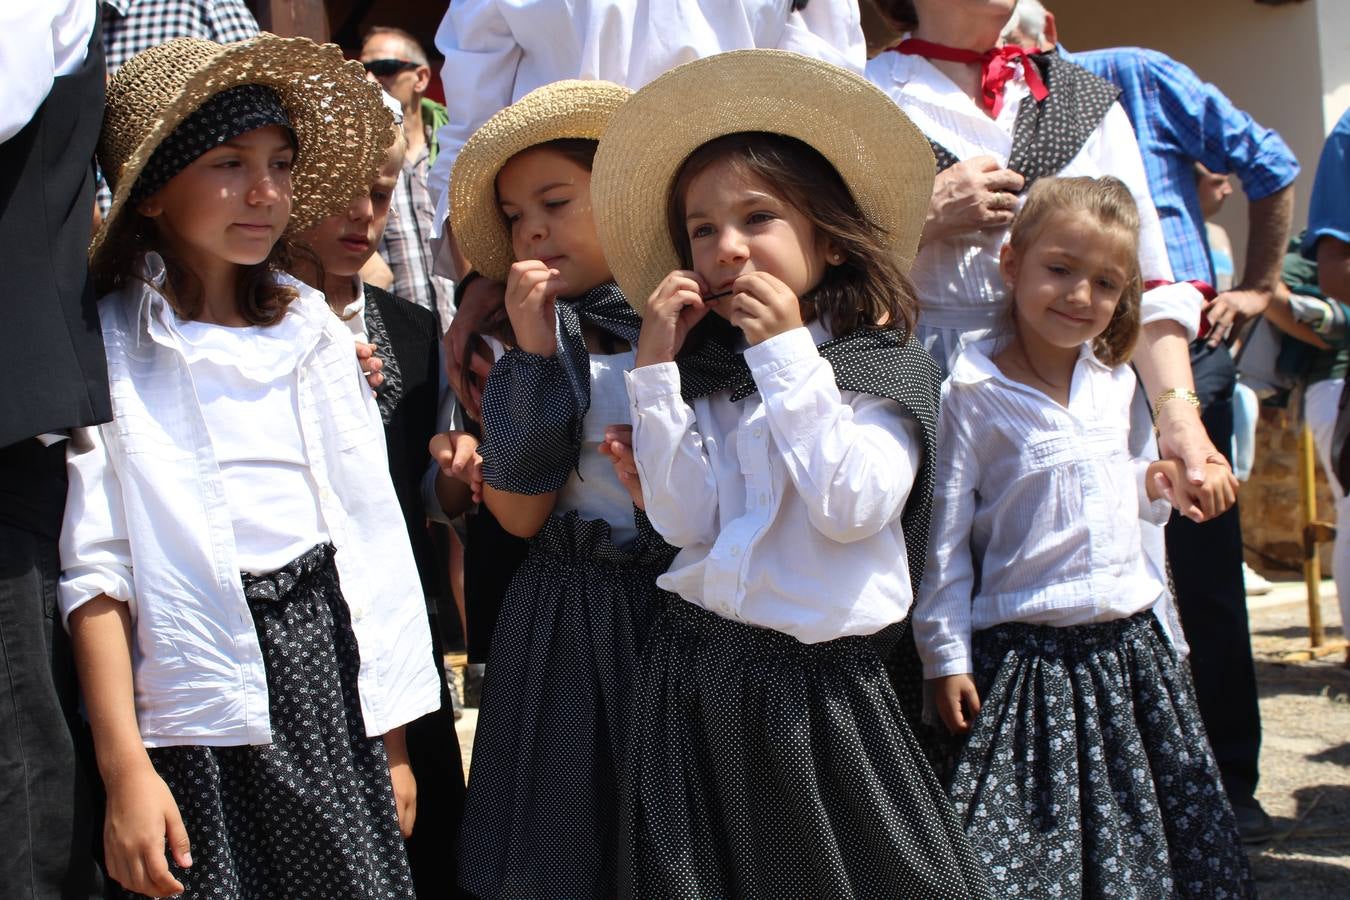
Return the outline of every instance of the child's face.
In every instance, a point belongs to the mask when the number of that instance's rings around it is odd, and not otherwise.
[[[753,272],[766,272],[778,278],[800,298],[818,285],[827,268],[827,257],[830,247],[802,212],[780,198],[770,186],[728,159],[714,163],[691,180],[685,198],[685,226],[690,246],[692,267],[704,280],[713,295],[729,290],[737,277]],[[716,304],[713,309],[724,316],[728,304]]]
[[[402,142],[398,141],[390,150],[375,180],[367,193],[353,200],[345,212],[330,216],[300,236],[300,240],[310,248],[321,261],[326,276],[350,277],[356,274],[373,254],[380,243],[388,219],[392,197],[402,166],[404,156]]]
[[[575,296],[611,280],[612,276],[599,242],[590,199],[591,172],[562,154],[548,148],[532,148],[511,158],[498,173],[496,185],[500,209],[507,220],[516,260],[539,260],[559,272],[566,283],[565,296]]]
[[[275,124],[241,134],[201,155],[137,207],[140,213],[155,220],[160,234],[176,254],[200,277],[224,263],[250,266],[264,261],[287,226],[291,209],[291,168],[294,152],[289,132]]]
[[[1016,320],[1021,334],[1065,350],[1091,341],[1107,329],[1132,271],[1132,259],[1137,251],[1132,241],[1118,230],[1104,227],[1091,215],[1076,210],[1054,213],[1020,255],[1006,244],[1000,260],[1004,278],[1011,285]]]

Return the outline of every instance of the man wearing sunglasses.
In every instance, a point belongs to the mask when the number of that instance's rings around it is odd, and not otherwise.
[[[446,108],[424,96],[432,74],[424,50],[413,36],[400,29],[376,26],[366,36],[360,57],[369,78],[379,83],[400,105],[404,114],[402,124],[408,146],[404,164],[404,175],[395,187],[390,218],[379,251],[394,275],[392,292],[435,312],[443,332],[453,316],[453,283],[432,273],[433,258],[430,245],[435,203],[427,188],[427,178],[438,152],[436,132],[446,121]]]

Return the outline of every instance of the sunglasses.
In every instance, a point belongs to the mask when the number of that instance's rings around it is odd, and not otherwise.
[[[390,58],[365,61],[362,64],[366,71],[378,77],[389,77],[405,71],[409,71],[418,68],[420,64],[412,61]]]

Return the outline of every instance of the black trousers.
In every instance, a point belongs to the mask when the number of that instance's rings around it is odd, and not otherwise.
[[[88,732],[79,714],[79,696],[69,639],[60,619],[56,596],[60,570],[56,531],[49,527],[53,477],[64,478],[63,445],[43,450],[34,440],[0,450],[0,587],[0,828],[0,898],[51,898],[101,897],[100,876],[94,860],[96,829],[91,790],[92,764]],[[27,495],[14,492],[20,484],[33,488]]]
[[[1257,784],[1261,729],[1242,569],[1243,554],[1239,510],[1236,504],[1224,514],[1199,526],[1174,511],[1164,533],[1184,635],[1191,648],[1190,665],[1200,712],[1228,794],[1236,802],[1252,797]],[[1212,443],[1229,458],[1233,434],[1232,396],[1237,372],[1226,345],[1210,349],[1198,340],[1191,346],[1191,361],[1202,410],[1202,419]]]

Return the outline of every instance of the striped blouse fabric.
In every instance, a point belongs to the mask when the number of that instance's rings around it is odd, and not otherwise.
[[[1146,565],[1140,543],[1140,519],[1162,525],[1171,511],[1167,501],[1148,501],[1144,477],[1150,459],[1130,456],[1127,443],[1135,376],[1127,366],[1106,367],[1084,345],[1074,371],[1067,408],[1032,388],[1006,378],[991,359],[995,343],[981,342],[965,347],[946,384],[939,424],[939,452],[929,564],[914,615],[914,630],[927,678],[971,672],[971,632],[1007,622],[1068,625],[1115,620],[1154,606],[1166,587]]]

